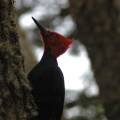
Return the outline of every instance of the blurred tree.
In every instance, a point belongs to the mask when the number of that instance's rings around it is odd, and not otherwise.
[[[0,3],[0,120],[28,120],[28,119],[36,114],[37,114],[34,103],[32,97],[30,93],[30,89],[31,89],[27,80],[25,76],[24,67],[24,62],[22,54],[21,55],[19,44],[17,31],[15,19],[15,10],[13,4],[14,6],[14,0],[1,0]]]
[[[31,43],[32,42],[29,42],[26,36],[26,34],[19,26],[19,29],[20,33],[19,31],[20,37],[19,38],[21,53],[23,54],[24,58],[24,65],[26,74],[30,71],[37,62],[37,61],[34,54],[32,48],[33,50],[33,47]]]
[[[100,93],[100,97],[104,106],[106,115],[108,119],[109,120],[120,120],[120,73],[119,75],[120,69],[120,48],[119,50],[120,42],[120,1],[118,0],[69,0],[70,4],[70,10],[74,20],[76,23],[79,39],[80,37],[80,42],[82,42],[87,48],[88,53],[91,60],[97,83],[99,87]]]
[[[22,29],[21,26],[20,27],[18,23],[19,35],[21,36],[19,37],[20,47],[22,53],[24,57],[24,62],[25,72],[28,73],[37,62],[37,61],[34,54],[32,48],[33,50],[33,47],[31,43],[31,42],[28,41],[28,38],[25,30]],[[31,5],[29,6],[25,5],[23,0],[19,0],[19,1],[17,0],[15,6],[16,4],[17,19],[17,21],[19,21],[19,17],[25,13],[28,13],[26,12],[31,11],[32,7]]]

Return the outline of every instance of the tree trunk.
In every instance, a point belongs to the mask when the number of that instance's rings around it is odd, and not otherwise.
[[[108,119],[109,120],[120,120],[120,21],[120,14],[119,7],[120,9],[120,4],[119,0],[69,0],[70,4],[70,10],[74,20],[75,20],[78,32],[78,37],[79,35],[80,40],[87,48],[88,53],[92,63],[93,70],[95,74],[96,80],[99,87],[100,93],[100,97],[104,106],[106,115]]]
[[[30,90],[29,83],[26,78],[24,70],[24,63],[23,58],[20,51],[19,43],[18,38],[18,34],[15,32],[17,31],[15,21],[15,10],[13,6],[14,2],[14,0],[0,0],[0,120],[30,120],[28,119],[36,114],[34,102],[33,103],[32,97],[30,93]]]

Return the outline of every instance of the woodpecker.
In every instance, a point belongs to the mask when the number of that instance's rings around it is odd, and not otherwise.
[[[61,35],[60,34],[47,29],[41,25],[40,24],[33,16],[32,18],[33,20],[39,29],[40,31],[40,35],[44,45],[44,52],[42,57],[39,63],[29,72],[28,77],[29,81],[30,81],[32,86],[32,90],[31,92],[34,98],[36,105],[37,105],[39,114],[34,120],[61,120],[61,118],[63,111],[65,94],[64,77],[62,72],[58,65],[57,61],[57,57],[64,53],[72,42],[72,40]]]

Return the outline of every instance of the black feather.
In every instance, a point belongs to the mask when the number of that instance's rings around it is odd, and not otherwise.
[[[39,116],[35,119],[33,120],[60,120],[62,115],[64,103],[65,90],[64,83],[64,78],[61,70],[58,66],[56,58],[54,58],[50,56],[43,56],[42,60],[34,67],[28,75],[28,79],[29,79],[31,83],[33,88],[32,90],[32,94],[36,103],[38,107]]]

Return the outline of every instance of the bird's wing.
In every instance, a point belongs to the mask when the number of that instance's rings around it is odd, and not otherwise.
[[[64,78],[61,70],[58,66],[57,68],[53,70],[53,76],[52,76],[55,83],[52,85],[56,86],[52,88],[56,89],[53,91],[56,91],[57,103],[56,104],[57,107],[56,112],[58,117],[59,115],[59,119],[60,118],[63,112],[64,103],[65,91],[64,82]]]
[[[40,108],[41,109],[40,113],[44,114],[44,110],[47,111],[49,111],[49,114],[54,114],[51,116],[53,116],[58,120],[59,117],[60,119],[63,111],[64,101],[65,92],[64,83],[64,78],[62,72],[58,66],[49,67],[43,70],[37,68],[40,68],[37,66],[32,69],[32,71],[28,74],[28,78],[31,82],[33,87],[32,93],[34,97],[36,102]]]

